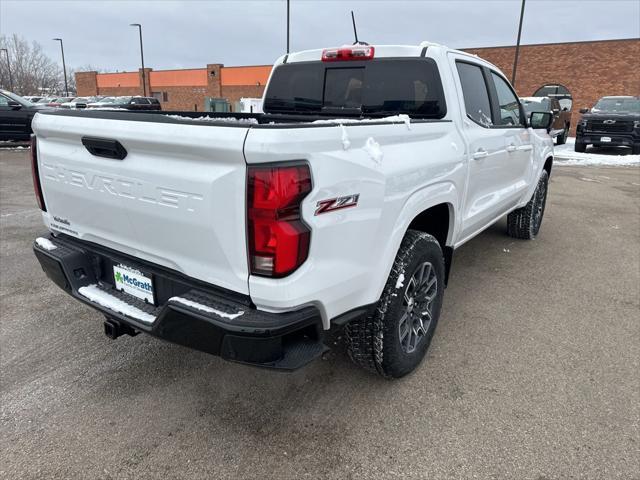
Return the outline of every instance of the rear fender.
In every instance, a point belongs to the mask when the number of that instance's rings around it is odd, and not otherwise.
[[[455,214],[459,207],[458,202],[459,194],[454,184],[450,182],[444,182],[430,185],[415,192],[408,197],[394,226],[387,247],[382,256],[385,262],[384,275],[377,280],[376,290],[378,297],[381,295],[403,239],[411,222],[424,211],[439,204],[447,204],[449,208],[449,228],[446,245],[453,246],[455,234],[458,230],[458,219]]]

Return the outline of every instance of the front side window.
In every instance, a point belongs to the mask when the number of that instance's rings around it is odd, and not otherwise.
[[[491,73],[494,83],[496,89],[499,106],[499,118],[496,118],[494,123],[497,125],[508,126],[522,126],[518,99],[509,85],[503,78],[494,72]]]
[[[483,126],[488,127],[492,125],[490,102],[487,87],[482,70],[480,66],[464,62],[456,62],[456,64],[461,83],[467,116],[476,122]]]

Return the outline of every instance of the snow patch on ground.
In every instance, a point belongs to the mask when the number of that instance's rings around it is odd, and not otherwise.
[[[49,251],[55,250],[57,247],[55,244],[48,239],[41,237],[39,237],[35,240],[37,245],[46,250]]]
[[[402,288],[404,285],[404,283],[405,277],[403,273],[401,273],[398,278],[396,283],[395,288],[398,289]]]
[[[95,283],[89,286],[81,287],[78,291],[80,294],[91,301],[111,310],[141,321],[148,324],[152,323],[157,319],[152,315],[147,313],[119,299],[100,289]]]
[[[367,138],[367,139],[363,148],[367,153],[369,157],[372,161],[378,165],[381,165],[384,155],[379,144],[371,137]]]
[[[570,137],[565,145],[554,146],[554,164],[562,166],[640,166],[640,155],[631,155],[630,149],[610,147],[606,149],[595,149],[591,146],[585,153],[575,152],[575,138]]]
[[[180,297],[172,297],[168,300],[174,302],[181,303],[188,306],[208,313],[212,313],[219,316],[223,318],[227,318],[231,320],[243,315],[245,311],[240,311],[234,314],[230,314],[190,300]]]
[[[341,127],[342,137],[341,139],[344,151],[349,149],[351,145],[346,128],[345,126],[341,124],[340,127]]]
[[[254,118],[245,118],[223,117],[215,117],[205,116],[193,118],[184,116],[176,115],[168,115],[165,117],[180,120],[184,120],[206,122],[238,123],[251,124],[258,124],[258,120]]]

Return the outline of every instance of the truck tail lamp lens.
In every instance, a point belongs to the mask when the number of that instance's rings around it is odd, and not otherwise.
[[[37,149],[37,143],[36,136],[32,134],[30,138],[30,146],[31,164],[32,178],[34,190],[36,198],[39,208],[43,211],[47,211],[45,206],[39,174],[38,164]]]
[[[307,164],[280,166],[249,166],[248,171],[248,196],[247,200],[248,238],[250,269],[252,274],[277,278],[288,275],[298,268],[307,258],[310,240],[310,231],[301,218],[301,202],[312,189],[310,170]]]
[[[349,46],[338,48],[322,50],[322,61],[325,62],[346,61],[369,60],[374,59],[375,49],[373,46],[363,46],[360,45],[356,46]]]

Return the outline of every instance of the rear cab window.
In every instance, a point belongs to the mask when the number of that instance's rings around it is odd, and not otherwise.
[[[467,117],[484,127],[489,127],[493,125],[491,109],[491,104],[487,84],[481,66],[463,61],[456,61],[456,66],[460,79]]]
[[[398,114],[407,114],[414,118],[441,119],[446,115],[446,106],[442,84],[437,65],[432,58],[380,58],[367,61],[351,61],[342,63],[304,62],[279,65],[274,71],[265,96],[264,113],[357,116],[386,116]]]

